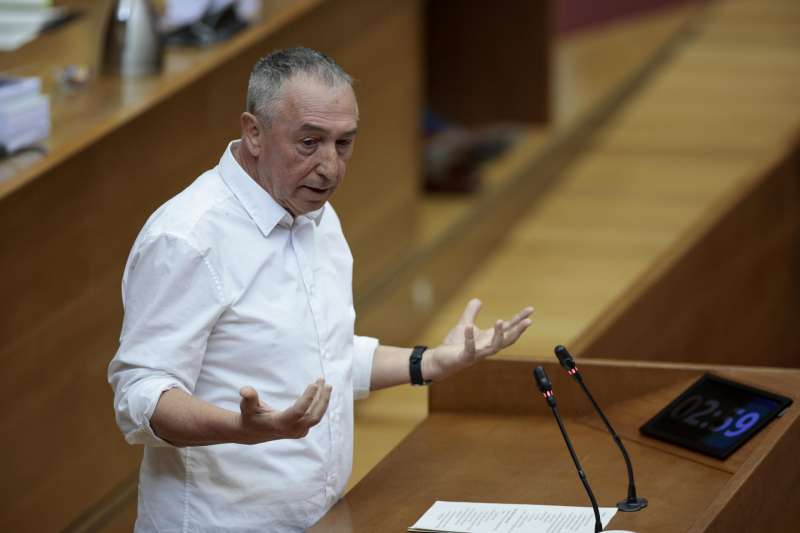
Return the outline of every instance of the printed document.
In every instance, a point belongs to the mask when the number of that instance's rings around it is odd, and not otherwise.
[[[594,533],[595,517],[591,507],[482,503],[437,501],[408,531],[412,532],[485,533]],[[616,513],[617,508],[599,508],[601,520],[604,528]]]

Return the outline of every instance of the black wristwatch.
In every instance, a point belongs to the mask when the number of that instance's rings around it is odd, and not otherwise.
[[[410,380],[412,385],[427,385],[431,383],[431,380],[424,380],[422,373],[422,369],[421,365],[423,354],[427,348],[427,346],[415,346],[412,351],[409,361]]]

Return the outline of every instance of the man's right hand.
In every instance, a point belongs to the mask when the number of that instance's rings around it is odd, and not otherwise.
[[[292,406],[283,411],[276,410],[259,400],[258,393],[250,386],[243,387],[240,391],[241,398],[240,407],[241,424],[244,435],[241,443],[252,444],[286,438],[301,438],[307,435],[310,429],[321,421],[328,407],[332,388],[321,379],[307,387],[305,391]]]

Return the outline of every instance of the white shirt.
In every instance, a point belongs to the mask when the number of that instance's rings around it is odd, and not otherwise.
[[[145,224],[130,253],[123,278],[124,319],[119,349],[108,369],[117,421],[128,443],[145,445],[139,483],[138,532],[296,531],[312,526],[343,493],[352,465],[353,399],[368,395],[373,354],[379,341],[355,335],[352,299],[352,257],[332,206],[294,218],[244,172],[231,153],[232,142],[217,165],[157,210]],[[279,410],[287,409],[311,383],[322,376],[333,388],[325,418],[304,438],[279,440],[251,446],[234,444],[175,448],[154,435],[149,422],[161,393],[175,387],[222,408],[238,412],[241,386],[253,385],[263,402]]]

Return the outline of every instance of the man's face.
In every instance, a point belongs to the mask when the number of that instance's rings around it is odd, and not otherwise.
[[[343,84],[332,87],[309,76],[296,76],[284,82],[270,125],[259,119],[260,150],[256,162],[256,181],[269,192],[276,201],[295,216],[319,209],[332,196],[344,177],[347,162],[352,154],[358,119],[358,109],[354,93],[350,86]]]

